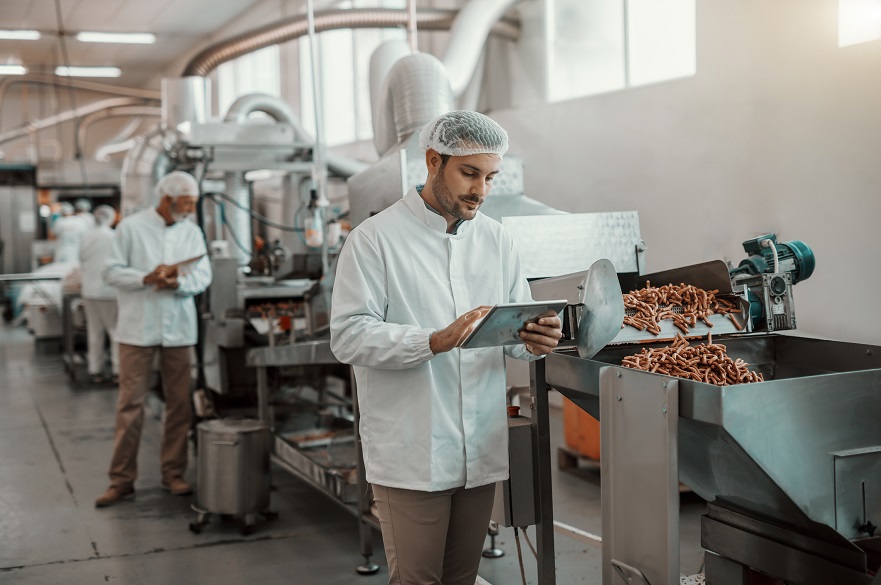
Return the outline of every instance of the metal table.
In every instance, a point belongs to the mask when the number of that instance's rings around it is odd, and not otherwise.
[[[373,550],[371,529],[379,529],[378,519],[371,513],[358,424],[359,420],[356,383],[351,367],[340,363],[330,350],[330,341],[325,339],[291,344],[251,348],[246,353],[246,364],[257,369],[258,418],[268,424],[273,436],[271,454],[272,460],[284,469],[328,497],[357,518],[361,553],[366,561],[356,569],[361,574],[375,574],[380,567],[371,561]],[[292,366],[340,366],[347,370],[351,394],[350,400],[354,416],[354,437],[356,452],[356,497],[354,502],[348,501],[347,480],[332,469],[326,468],[310,459],[307,454],[276,432],[269,407],[271,391],[269,380],[269,369],[290,367]]]

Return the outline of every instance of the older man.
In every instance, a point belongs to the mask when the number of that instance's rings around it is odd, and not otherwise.
[[[512,238],[499,223],[479,213],[507,149],[507,133],[490,118],[470,110],[446,113],[427,124],[419,136],[429,174],[425,185],[415,187],[391,207],[365,221],[351,232],[340,254],[332,298],[331,348],[340,361],[354,365],[361,419],[360,429],[368,482],[372,485],[389,566],[390,585],[474,585],[492,508],[495,483],[508,477],[504,355],[530,360],[553,351],[561,337],[560,319],[551,311],[521,334],[522,345],[462,351],[459,346],[491,305],[532,300]]]
[[[159,354],[159,366],[165,400],[165,419],[161,444],[161,464],[162,486],[177,496],[193,492],[184,478],[187,465],[187,437],[192,418],[190,394],[192,347],[197,341],[197,316],[193,296],[203,292],[210,283],[212,276],[202,232],[189,218],[195,211],[199,193],[197,181],[187,173],[175,171],[162,178],[156,188],[159,205],[141,211],[123,220],[118,227],[104,271],[104,280],[117,288],[119,311],[117,330],[120,365],[120,384],[116,415],[116,428],[109,476],[112,485],[95,502],[97,507],[109,506],[134,495],[134,483],[137,477],[137,457],[144,416],[144,404],[155,354]]]

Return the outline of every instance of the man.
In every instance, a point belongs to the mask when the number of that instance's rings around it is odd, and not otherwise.
[[[144,404],[155,353],[159,353],[159,366],[165,400],[165,419],[161,444],[162,486],[176,496],[188,494],[193,490],[183,477],[187,466],[187,437],[192,418],[190,396],[191,352],[197,338],[196,306],[192,297],[206,290],[212,276],[202,232],[189,218],[195,211],[199,193],[197,181],[187,173],[174,171],[161,179],[156,188],[159,204],[127,217],[118,226],[104,272],[104,280],[117,288],[119,311],[117,330],[120,365],[120,389],[116,412],[116,426],[110,472],[111,486],[96,501],[96,507],[109,506],[134,495],[134,485],[137,475],[137,456],[144,415]]]
[[[87,322],[88,370],[92,383],[104,383],[105,345],[105,336],[109,335],[111,344],[112,381],[116,383],[118,376],[118,346],[115,336],[117,313],[116,290],[104,282],[102,276],[107,257],[111,249],[114,232],[112,226],[116,219],[116,211],[108,205],[99,205],[93,213],[98,226],[85,234],[80,245],[79,258],[81,268],[82,296]]]
[[[386,210],[365,221],[350,233],[339,257],[332,301],[331,348],[339,360],[353,365],[358,388],[361,435],[368,482],[372,485],[388,561],[391,585],[474,585],[492,509],[495,483],[508,478],[508,465],[504,354],[520,359],[535,359],[554,350],[561,336],[559,317],[550,312],[521,334],[523,345],[462,351],[459,346],[491,305],[532,300],[512,238],[499,223],[477,212],[489,192],[507,146],[507,133],[491,119],[476,112],[458,111],[444,114],[423,127],[419,145],[426,150],[427,181]]]

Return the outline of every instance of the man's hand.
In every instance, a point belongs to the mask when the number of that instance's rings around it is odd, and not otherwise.
[[[556,348],[562,336],[562,324],[560,319],[554,311],[549,311],[539,316],[537,322],[527,324],[524,330],[520,332],[520,337],[526,345],[526,349],[533,355],[540,356],[550,353]]]
[[[459,347],[471,332],[479,319],[483,318],[492,307],[490,306],[481,306],[465,313],[444,329],[435,332],[431,336],[429,341],[431,350],[434,354],[447,352],[456,347]]]
[[[178,267],[169,265],[160,264],[149,274],[145,276],[143,282],[147,285],[156,284],[158,288],[177,288],[179,285],[177,281],[178,271]]]

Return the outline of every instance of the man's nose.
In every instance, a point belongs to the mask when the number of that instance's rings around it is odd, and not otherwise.
[[[489,190],[489,186],[486,182],[481,180],[482,181],[476,181],[472,186],[471,193],[475,195],[480,196],[481,198],[485,197]]]

